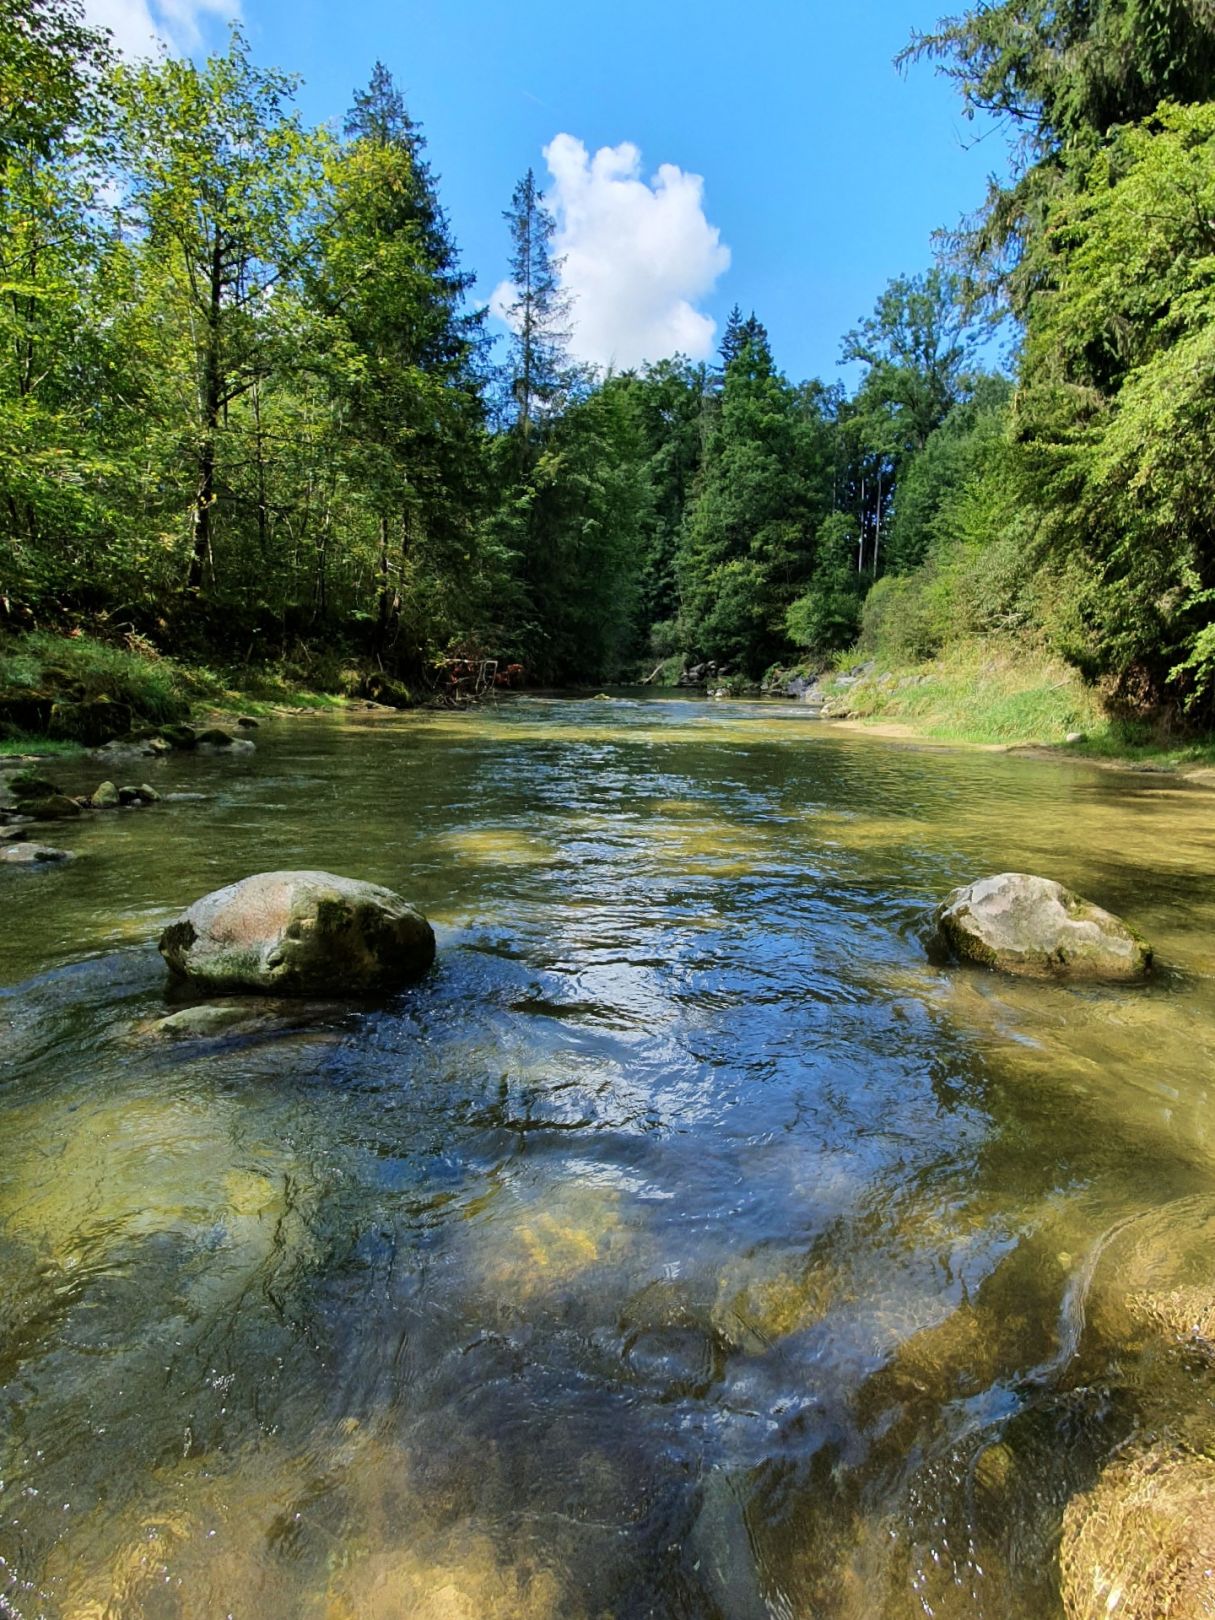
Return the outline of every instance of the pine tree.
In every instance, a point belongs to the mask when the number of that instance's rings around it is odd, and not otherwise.
[[[358,93],[345,125],[349,140],[331,161],[329,214],[309,293],[325,324],[325,367],[342,431],[343,452],[374,516],[378,592],[376,647],[381,656],[405,621],[407,661],[415,662],[440,617],[421,608],[420,598],[459,595],[460,562],[472,560],[471,535],[480,500],[482,403],[479,363],[481,316],[464,302],[472,277],[463,271],[424,153],[425,141],[385,66],[377,62],[368,90]]]
[[[530,168],[512,193],[511,206],[503,215],[510,228],[512,244],[509,284],[511,299],[502,312],[512,331],[511,386],[515,422],[522,444],[529,444],[538,425],[558,410],[571,384],[568,351],[570,300],[560,284],[561,261],[553,257],[552,244],[557,226]]]
[[[826,422],[776,370],[764,327],[753,316],[742,326],[746,336],[726,372],[719,407],[714,413],[694,499],[686,515],[677,555],[682,621],[688,650],[695,655],[738,665],[756,674],[787,648],[785,618],[790,603],[804,590],[814,566],[814,536],[830,505],[830,456]]]

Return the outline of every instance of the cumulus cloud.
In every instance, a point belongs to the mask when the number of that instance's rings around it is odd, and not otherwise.
[[[643,178],[641,151],[630,142],[589,153],[583,142],[563,132],[543,150],[552,181],[547,193],[557,224],[554,252],[563,259],[561,282],[572,300],[570,348],[575,358],[599,366],[627,367],[680,352],[699,359],[711,353],[716,323],[696,306],[730,264],[730,252],[704,214],[703,178],[663,163],[649,181]],[[494,292],[490,307],[499,315],[510,301],[512,288],[506,283]]]
[[[178,54],[193,52],[204,43],[204,31],[208,23],[232,20],[240,16],[240,0],[85,0],[85,13],[90,24],[110,29],[115,47],[130,58],[150,55],[162,47]]]

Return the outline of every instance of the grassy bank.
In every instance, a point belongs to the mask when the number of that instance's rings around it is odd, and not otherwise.
[[[28,752],[67,753],[93,745],[108,735],[186,721],[199,712],[262,714],[278,707],[323,708],[342,705],[346,695],[341,688],[358,684],[359,672],[334,667],[306,671],[292,665],[225,670],[179,661],[134,638],[116,644],[89,636],[38,632],[0,639],[0,755]]]
[[[990,638],[955,643],[929,662],[899,665],[873,660],[860,666],[846,664],[821,679],[829,715],[878,726],[894,726],[936,740],[1011,747],[1046,747],[1093,758],[1174,767],[1215,765],[1215,742],[1170,736],[1146,724],[1114,718],[1104,710],[1099,694],[1069,666],[1023,644]],[[1068,744],[1068,734],[1083,733],[1083,741]]]

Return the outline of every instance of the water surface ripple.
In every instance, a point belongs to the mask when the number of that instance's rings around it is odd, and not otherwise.
[[[1212,1207],[1215,883],[1209,794],[1162,778],[852,737],[785,707],[620,698],[610,701],[521,698],[473,713],[269,722],[253,758],[150,763],[161,792],[204,795],[64,829],[80,859],[57,870],[0,873],[0,1111],[0,1611],[27,1620],[527,1620],[973,1617],[1036,1620],[1062,1613],[1056,1555],[1062,1508],[1132,1434],[1208,1450],[1215,1440],[1210,1366],[1117,1337],[1110,1276],[1175,1246]],[[154,941],[165,920],[202,892],[259,869],[313,865],[390,884],[435,921],[440,961],[430,980],[383,1006],[327,1007],[211,1040],[169,1041],[156,1032],[166,988]],[[1148,991],[1068,989],[928,966],[916,935],[925,908],[956,883],[1005,868],[1043,871],[1125,914],[1157,943],[1163,970]],[[56,768],[82,790],[97,767]]]

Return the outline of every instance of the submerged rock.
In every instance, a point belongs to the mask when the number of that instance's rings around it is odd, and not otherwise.
[[[934,914],[935,934],[929,950],[1003,971],[1029,975],[1112,980],[1144,979],[1152,964],[1151,946],[1121,919],[1078,896],[1054,881],[1023,873],[1002,873],[954,890]]]
[[[171,970],[191,981],[222,991],[265,990],[291,994],[365,995],[388,992],[423,976],[434,960],[434,935],[426,919],[396,894],[380,886],[319,871],[281,871],[255,875],[202,898],[163,933],[159,947]]]
[[[256,1032],[272,1026],[272,1022],[258,1006],[251,1009],[241,1002],[229,1002],[221,1005],[207,1004],[183,1008],[158,1021],[154,1029],[157,1034],[173,1039],[206,1039],[232,1034]]]
[[[1101,1244],[1085,1302],[1087,1325],[1121,1355],[1134,1354],[1151,1344],[1161,1348],[1171,1347],[1215,1364],[1215,1270],[1210,1259],[1215,1238],[1215,1200],[1204,1193],[1170,1201],[1118,1224]]]
[[[106,765],[125,764],[137,759],[153,758],[160,751],[154,745],[156,739],[127,738],[113,741],[93,751],[93,757]]]
[[[0,842],[0,863],[11,865],[33,866],[58,863],[72,858],[69,852],[34,842]]]
[[[1059,1558],[1063,1605],[1069,1620],[1155,1620],[1197,1620],[1215,1613],[1215,1461],[1179,1450],[1158,1446],[1114,1462],[1105,1469],[1092,1491],[1073,1497],[1065,1510]]]
[[[219,728],[212,728],[198,733],[195,745],[197,751],[204,753],[243,753],[253,751],[255,745],[250,739],[237,738]]]

